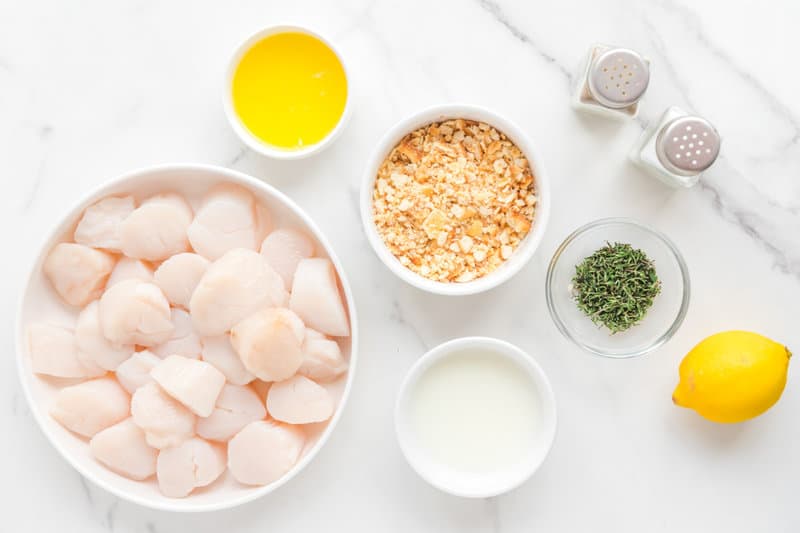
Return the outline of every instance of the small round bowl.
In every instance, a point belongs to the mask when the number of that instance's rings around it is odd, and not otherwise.
[[[487,109],[472,105],[451,104],[430,107],[402,120],[390,129],[379,142],[368,162],[362,181],[360,196],[360,207],[362,222],[367,238],[376,254],[387,267],[400,278],[411,285],[427,292],[443,295],[466,295],[479,293],[495,287],[510,279],[525,266],[534,254],[542,239],[550,215],[550,183],[541,158],[527,135],[511,121]],[[424,277],[404,267],[385,245],[374,224],[372,205],[372,196],[378,170],[384,159],[406,134],[432,123],[457,118],[479,121],[493,126],[506,135],[525,155],[533,172],[538,201],[531,229],[508,260],[486,276],[464,283],[448,283],[435,281]]]
[[[305,212],[290,199],[271,186],[240,172],[216,166],[196,165],[164,165],[134,171],[104,183],[74,205],[60,218],[42,244],[29,271],[20,299],[16,327],[16,356],[19,376],[26,399],[36,421],[49,441],[68,463],[87,479],[120,498],[151,508],[182,512],[203,512],[235,507],[265,495],[284,485],[308,465],[326,443],[340,418],[352,386],[357,360],[358,323],[351,289],[340,262],[321,231]],[[346,379],[336,382],[328,391],[339,399],[335,413],[326,425],[310,425],[307,434],[308,440],[300,458],[291,470],[270,485],[257,487],[238,484],[227,471],[210,486],[196,490],[186,498],[170,498],[161,494],[154,478],[141,482],[122,477],[105,468],[91,455],[87,441],[70,432],[55,421],[48,413],[61,384],[58,380],[38,376],[32,372],[25,332],[27,325],[38,320],[61,324],[74,323],[77,310],[62,303],[43,273],[42,264],[49,250],[56,244],[70,237],[85,208],[107,195],[131,194],[140,200],[155,193],[170,190],[183,194],[195,208],[204,193],[212,186],[222,182],[236,184],[247,189],[268,208],[275,224],[304,229],[313,239],[320,256],[328,257],[336,267],[350,319],[351,337],[341,340],[342,354],[350,361]]]
[[[283,160],[291,160],[302,159],[317,153],[330,145],[340,134],[349,119],[351,112],[351,95],[350,80],[346,64],[342,55],[332,43],[315,31],[304,27],[293,25],[275,25],[263,29],[253,34],[239,45],[229,61],[225,76],[223,99],[223,107],[229,123],[242,142],[253,150],[267,157]],[[245,53],[257,43],[267,37],[284,32],[294,32],[306,34],[316,38],[325,44],[336,55],[342,66],[348,86],[345,107],[335,128],[325,137],[317,143],[298,149],[284,149],[269,144],[254,135],[245,125],[235,111],[232,94],[232,84],[235,71]]]
[[[495,496],[512,490],[530,478],[545,460],[554,441],[557,424],[557,414],[555,398],[550,382],[541,368],[532,357],[514,345],[498,339],[483,337],[466,337],[450,340],[434,348],[421,357],[411,368],[400,387],[395,408],[395,425],[396,435],[402,452],[410,466],[426,481],[436,488],[453,495],[471,498],[483,498]],[[477,349],[488,352],[511,362],[530,378],[531,384],[537,393],[539,403],[538,414],[540,421],[535,440],[521,463],[494,472],[472,473],[455,470],[434,461],[419,442],[414,432],[411,412],[413,391],[422,376],[437,362],[460,353]]]
[[[621,218],[606,218],[587,224],[569,235],[556,251],[549,265],[546,280],[546,297],[549,310],[558,329],[569,339],[591,353],[614,358],[624,358],[642,355],[654,350],[669,340],[680,326],[687,312],[690,298],[690,282],[688,270],[683,258],[674,244],[663,234],[637,221]],[[612,334],[604,327],[597,325],[578,308],[573,298],[572,281],[577,264],[607,243],[626,243],[644,251],[653,262],[662,287],[652,306],[640,323],[623,332]]]

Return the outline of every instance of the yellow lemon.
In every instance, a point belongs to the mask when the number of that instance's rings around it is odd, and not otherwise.
[[[744,331],[726,331],[707,337],[696,346],[684,357],[679,369],[680,381],[673,394],[673,402],[678,406],[690,408],[709,420],[724,423],[740,422],[758,416],[770,408],[780,397],[786,384],[788,364],[791,354],[788,348],[761,335]]]

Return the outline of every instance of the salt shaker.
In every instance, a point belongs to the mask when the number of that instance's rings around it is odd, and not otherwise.
[[[677,107],[670,107],[664,113],[659,121],[646,129],[629,155],[629,159],[652,175],[671,186],[688,188],[696,184],[704,171],[714,163],[719,153],[721,142],[719,134],[712,124],[701,117],[692,115]]]
[[[638,103],[644,94],[648,86],[650,75],[649,61],[633,50],[599,44],[595,44],[590,50],[577,82],[573,95],[572,104],[575,109],[608,117],[621,119],[636,117],[639,107]]]

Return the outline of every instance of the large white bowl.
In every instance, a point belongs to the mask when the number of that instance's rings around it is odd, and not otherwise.
[[[250,176],[233,170],[207,165],[170,165],[147,168],[129,173],[105,183],[72,207],[48,235],[36,256],[20,300],[16,328],[16,353],[20,380],[28,402],[36,420],[51,443],[68,462],[86,478],[119,497],[144,506],[165,510],[187,512],[210,511],[237,506],[269,493],[288,482],[310,462],[325,443],[339,420],[351,388],[357,360],[358,325],[352,293],[341,264],[319,228],[294,202],[274,188]],[[42,263],[48,251],[57,243],[70,237],[84,209],[96,200],[111,194],[130,193],[139,199],[160,191],[171,190],[184,194],[195,206],[201,194],[212,185],[221,182],[235,183],[247,188],[269,208],[277,224],[303,228],[316,240],[317,248],[330,258],[337,270],[351,321],[351,337],[342,343],[343,352],[349,360],[349,374],[331,391],[339,397],[338,408],[327,425],[316,425],[302,456],[294,468],[274,483],[261,487],[249,487],[238,483],[227,473],[209,487],[193,492],[189,497],[181,499],[167,498],[160,493],[155,481],[136,482],[113,473],[92,458],[86,441],[63,428],[49,416],[48,410],[59,387],[52,381],[33,374],[25,340],[25,326],[32,321],[40,320],[69,323],[74,320],[75,310],[62,303],[42,273]]]
[[[366,167],[362,180],[360,196],[360,210],[365,233],[376,254],[391,271],[408,283],[427,292],[445,295],[467,295],[486,291],[503,283],[515,275],[533,256],[543,237],[550,214],[550,183],[541,158],[528,136],[511,121],[483,107],[461,104],[447,104],[428,108],[401,121],[391,128],[379,142]],[[372,207],[372,196],[378,170],[383,161],[404,136],[431,123],[458,118],[473,120],[487,123],[506,135],[525,155],[531,167],[534,178],[538,200],[532,228],[509,259],[488,275],[465,283],[445,283],[426,278],[403,266],[385,245],[375,226]]]

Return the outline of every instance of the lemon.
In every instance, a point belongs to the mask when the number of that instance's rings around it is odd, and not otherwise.
[[[791,354],[788,348],[759,334],[743,331],[726,331],[708,337],[695,346],[684,358],[679,369],[680,381],[673,394],[673,402],[678,406],[690,408],[709,420],[722,423],[734,423],[750,419],[764,413],[780,398],[786,384],[788,364]]]

